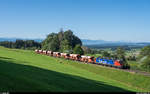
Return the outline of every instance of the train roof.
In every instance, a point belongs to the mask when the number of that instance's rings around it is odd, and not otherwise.
[[[61,53],[59,52],[52,52],[55,54]]]
[[[93,56],[85,56],[83,55],[80,57],[85,58],[93,58]]]
[[[79,56],[79,54],[70,54],[70,56]]]
[[[67,55],[69,53],[59,53],[62,55]]]

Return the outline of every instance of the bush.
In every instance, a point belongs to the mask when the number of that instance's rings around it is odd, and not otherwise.
[[[150,46],[146,46],[141,50],[140,54],[141,56],[145,56],[149,55],[150,57]]]
[[[106,57],[110,57],[110,53],[107,52],[107,51],[103,51],[105,52],[102,52],[102,56]]]
[[[140,66],[141,68],[147,71],[150,71],[150,56],[147,57],[147,58],[143,60]]]

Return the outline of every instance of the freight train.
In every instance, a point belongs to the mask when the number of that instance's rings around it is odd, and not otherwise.
[[[37,49],[34,51],[38,54],[42,54],[55,57],[62,57],[63,58],[77,61],[89,63],[96,64],[100,65],[113,67],[123,69],[128,69],[130,68],[129,64],[128,66],[127,63],[123,62],[123,60],[113,59],[100,57],[94,58],[94,56],[88,56],[77,54],[73,54],[63,53],[50,51],[42,50],[37,50]]]

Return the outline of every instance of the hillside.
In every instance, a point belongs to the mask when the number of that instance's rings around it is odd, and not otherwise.
[[[89,64],[83,64],[78,62],[56,58],[38,54],[36,54],[32,51],[25,50],[11,49],[0,47],[0,92],[8,91],[11,92],[138,92],[143,91],[145,92],[150,91],[150,85],[149,87],[150,81],[149,83],[150,78],[142,75],[136,74],[132,74],[127,72],[101,67]]]

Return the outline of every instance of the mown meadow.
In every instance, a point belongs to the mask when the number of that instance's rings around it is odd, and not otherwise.
[[[0,47],[0,92],[6,92],[4,91],[11,92],[145,92],[150,91],[150,77],[134,73],[131,73],[114,69],[104,67],[90,64],[84,64],[79,62],[68,60],[66,60],[62,58],[56,58],[44,55],[38,54],[37,55],[34,51],[24,50],[14,49],[10,49],[2,47]]]

